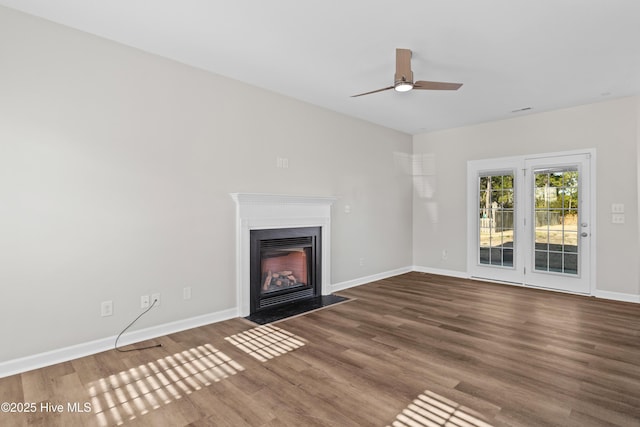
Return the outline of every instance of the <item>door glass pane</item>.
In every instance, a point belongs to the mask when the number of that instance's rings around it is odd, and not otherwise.
[[[563,169],[542,169],[534,171],[535,179],[535,187],[534,191],[535,199],[535,260],[534,267],[536,271],[542,271],[577,275],[578,271],[577,261],[578,257],[578,174],[577,168],[565,168]]]
[[[577,263],[578,258],[577,254],[564,254],[564,269],[566,273],[568,273],[577,274],[578,272],[578,261]]]
[[[480,176],[478,192],[479,200],[478,212],[479,224],[479,264],[503,267],[513,267],[514,247],[514,176],[512,172],[494,174],[492,175]]]

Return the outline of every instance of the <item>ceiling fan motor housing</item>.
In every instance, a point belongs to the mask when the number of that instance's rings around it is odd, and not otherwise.
[[[408,49],[396,49],[396,72],[394,78],[394,89],[399,92],[403,92],[410,91],[413,87],[413,73],[411,69],[411,62],[412,52]]]

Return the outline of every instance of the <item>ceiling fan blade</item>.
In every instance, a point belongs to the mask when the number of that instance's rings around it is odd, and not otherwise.
[[[389,86],[391,87],[388,87],[372,91],[355,95],[351,96],[352,97],[357,97],[361,96],[375,93],[388,90],[394,88],[394,86]]]
[[[460,88],[463,84],[459,83],[437,82],[429,81],[416,81],[413,88],[419,90],[456,90]]]
[[[411,70],[411,63],[412,51],[408,49],[402,49],[398,48],[396,51],[396,72],[394,78],[395,83],[399,81],[413,82],[413,74]]]

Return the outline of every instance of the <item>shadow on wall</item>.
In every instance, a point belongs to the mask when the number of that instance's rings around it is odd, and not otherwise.
[[[427,153],[414,154],[395,152],[394,157],[397,170],[404,174],[412,176],[414,192],[432,224],[438,224],[438,207],[435,198],[437,183],[437,178],[436,155]]]

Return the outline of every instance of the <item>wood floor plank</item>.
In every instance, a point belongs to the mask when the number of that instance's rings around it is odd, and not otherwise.
[[[0,379],[0,402],[24,402],[24,396],[22,382],[22,377],[19,375],[15,375],[6,378]]]

